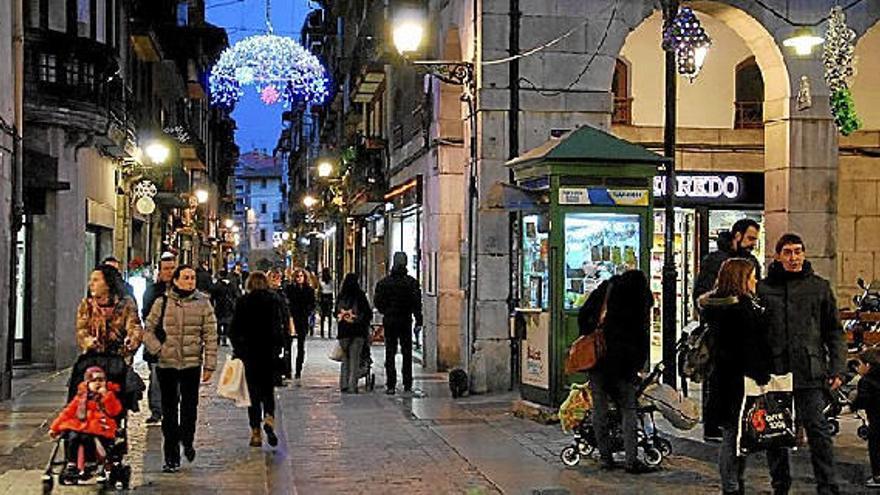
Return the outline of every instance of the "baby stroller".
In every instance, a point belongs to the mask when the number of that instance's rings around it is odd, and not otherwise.
[[[375,387],[375,375],[372,371],[371,367],[373,362],[371,355],[371,346],[368,340],[362,347],[359,372],[358,377],[365,379],[365,386],[368,391],[373,391]]]
[[[642,379],[636,391],[639,404],[637,408],[637,438],[638,446],[643,450],[645,463],[651,466],[659,466],[665,457],[672,453],[672,445],[670,441],[660,436],[657,430],[653,414],[658,410],[654,404],[645,400],[645,390],[651,385],[656,383],[661,375],[664,367],[662,362],[657,364],[649,375]],[[574,466],[579,463],[582,456],[589,456],[598,448],[591,411],[587,411],[584,416],[573,429],[573,441],[561,451],[560,458],[565,466]],[[610,412],[609,427],[609,434],[612,450],[617,453],[623,450],[623,438],[620,412],[613,408]],[[581,387],[581,393],[587,393],[586,387]]]
[[[823,410],[823,414],[828,421],[832,435],[838,435],[840,428],[839,417],[845,408],[849,408],[851,401],[850,397],[856,392],[859,375],[857,374],[858,360],[849,360],[847,363],[847,370],[843,375],[843,384],[836,390],[825,389],[826,405]],[[863,422],[858,433],[860,438],[867,439],[867,428],[865,419],[857,414],[855,415]]]
[[[84,371],[91,367],[97,366],[103,369],[109,382],[119,385],[118,397],[124,409],[115,419],[118,426],[115,438],[102,443],[102,449],[97,449],[98,453],[86,451],[85,446],[80,446],[77,462],[80,473],[76,476],[63,475],[63,471],[68,461],[65,457],[67,437],[63,435],[56,440],[42,478],[43,493],[52,493],[56,476],[60,485],[73,485],[88,481],[95,477],[104,488],[129,489],[131,477],[131,468],[124,459],[128,452],[127,424],[128,410],[135,410],[140,390],[136,390],[134,384],[127,382],[129,367],[121,356],[108,354],[87,353],[80,356],[74,366],[68,385],[68,401],[72,400],[84,378]],[[100,450],[104,451],[102,457]]]

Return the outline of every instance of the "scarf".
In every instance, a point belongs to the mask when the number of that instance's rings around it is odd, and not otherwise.
[[[182,299],[185,299],[189,297],[195,293],[195,290],[190,290],[188,291],[181,289],[175,285],[172,286],[172,291]]]

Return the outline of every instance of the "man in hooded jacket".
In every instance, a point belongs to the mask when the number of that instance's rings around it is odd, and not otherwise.
[[[824,389],[829,386],[833,390],[840,386],[845,369],[846,347],[835,298],[829,282],[815,273],[806,258],[804,241],[797,234],[784,234],[775,245],[776,259],[769,268],[767,278],[760,282],[757,289],[759,300],[765,305],[772,369],[773,374],[793,373],[795,410],[799,422],[806,430],[818,494],[835,494],[840,492],[836,482],[831,431],[823,410],[825,406]],[[766,452],[774,493],[780,494],[788,493],[791,483],[788,449],[777,449]]]
[[[385,363],[387,379],[385,392],[390,395],[395,394],[397,381],[396,368],[396,358],[398,343],[403,358],[402,369],[404,391],[408,392],[412,391],[412,358],[413,336],[413,317],[417,327],[421,327],[423,322],[421,295],[421,290],[418,281],[407,273],[407,255],[402,252],[396,252],[393,257],[392,269],[390,274],[378,282],[375,289],[375,308],[383,314],[383,321],[386,352],[386,359]]]

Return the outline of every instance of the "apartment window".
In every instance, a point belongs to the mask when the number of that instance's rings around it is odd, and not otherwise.
[[[53,54],[40,53],[39,70],[39,77],[40,81],[53,83],[56,82],[56,56]]]
[[[65,64],[65,72],[67,84],[73,86],[80,84],[80,66],[78,60],[75,58],[69,58]]]
[[[266,242],[267,238],[265,229],[260,229],[260,242]]]
[[[260,211],[262,214],[266,214],[267,212],[267,204],[265,203],[261,203],[260,206]]]
[[[754,56],[752,56],[739,63],[735,70],[735,115],[734,128],[763,128],[763,114],[764,84],[762,75]]]
[[[182,27],[188,25],[189,6],[187,1],[182,1],[177,4],[177,25]]]
[[[262,178],[260,184],[261,184],[261,188],[266,189],[267,187],[267,180],[266,178]]]
[[[77,35],[81,37],[91,37],[91,0],[77,0]]]
[[[616,124],[631,125],[632,119],[631,113],[632,99],[629,94],[629,68],[624,61],[617,59],[615,65],[615,69],[613,74],[612,89],[614,100],[614,112],[612,118],[612,123]]]

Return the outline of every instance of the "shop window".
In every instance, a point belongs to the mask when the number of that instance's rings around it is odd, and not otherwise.
[[[614,99],[614,112],[612,118],[612,124],[631,125],[632,121],[631,116],[632,99],[629,94],[629,68],[627,64],[620,59],[616,59],[612,83],[612,91]]]
[[[260,206],[260,211],[262,214],[266,214],[267,212],[267,204],[265,203],[261,203]]]
[[[764,84],[761,72],[754,55],[736,65],[735,84],[735,117],[734,128],[738,129],[755,128],[763,127],[763,116]]]
[[[547,309],[549,305],[549,292],[550,288],[549,269],[549,219],[547,214],[524,215],[522,227],[522,291],[521,308]]]
[[[39,80],[45,82],[49,82],[53,83],[56,82],[56,56],[52,54],[41,53],[38,67],[39,73]]]
[[[581,306],[592,291],[603,281],[631,269],[639,269],[640,231],[640,219],[637,214],[570,213],[565,216],[564,228],[565,242],[565,266],[564,309],[573,309]]]

